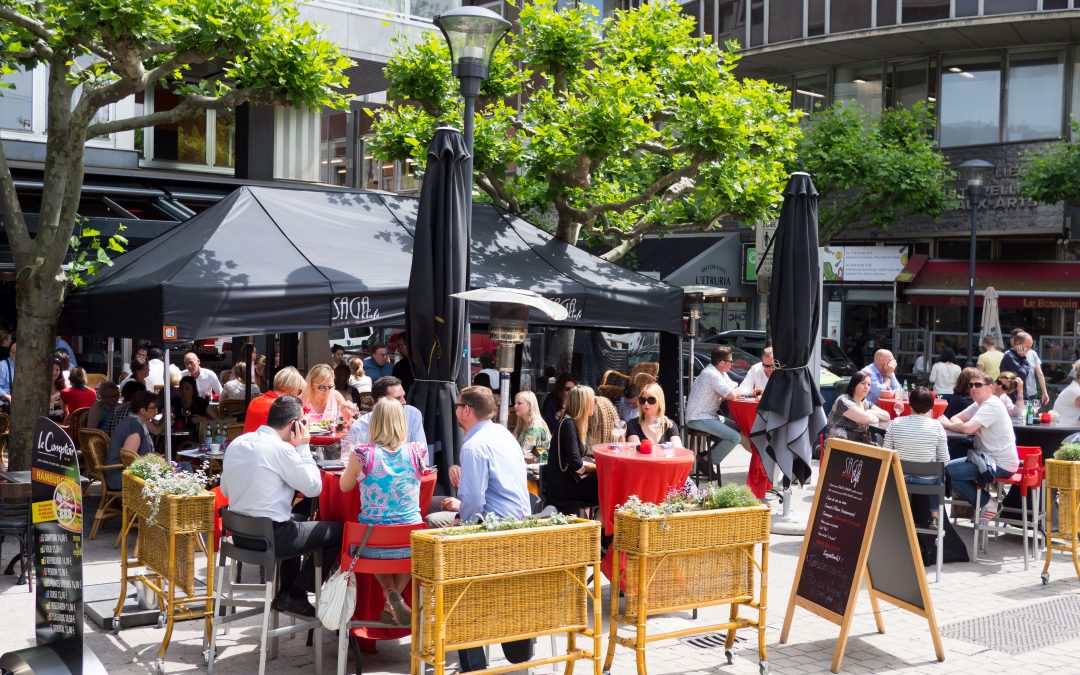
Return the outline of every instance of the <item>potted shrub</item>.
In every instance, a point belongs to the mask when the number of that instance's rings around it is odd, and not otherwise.
[[[568,635],[568,647],[562,661],[589,659],[598,667],[600,656],[600,522],[557,516],[550,518],[505,519],[489,516],[478,524],[444,529],[415,531],[411,536],[413,576],[412,606],[417,608],[420,591],[425,595],[421,610],[413,614],[413,672],[417,672],[421,661],[433,665],[436,675],[444,675],[446,652],[459,648],[562,633]],[[578,635],[593,639],[592,650],[575,647]],[[585,580],[590,573],[594,576],[591,592]],[[521,663],[516,667],[527,669],[531,663]],[[593,601],[592,618],[587,603]]]
[[[1048,487],[1063,490],[1073,490],[1080,489],[1080,443],[1065,443],[1054,454],[1054,458],[1046,461],[1047,481]]]
[[[737,628],[752,627],[757,630],[760,670],[768,673],[765,649],[767,555],[771,510],[755,498],[747,486],[735,484],[698,490],[692,486],[672,493],[660,504],[645,503],[633,496],[615,513],[615,582],[625,573],[625,608],[620,615],[618,594],[612,593],[611,625],[605,671],[611,668],[616,643],[636,650],[639,675],[645,675],[645,646],[649,642],[688,634],[684,630],[671,634],[646,635],[648,616],[715,605],[731,604],[731,619],[725,623],[699,626],[694,632],[728,631],[725,655],[732,662],[731,648]],[[636,627],[635,638],[620,638],[616,632],[620,623]],[[739,617],[739,608],[745,605],[757,613],[753,618]],[[755,575],[759,583],[757,598],[754,587]],[[760,558],[754,551],[760,545]]]
[[[1077,536],[1080,531],[1080,443],[1065,443],[1055,452],[1053,459],[1046,460],[1046,522],[1047,540],[1045,564],[1041,576],[1043,585],[1049,583],[1049,568],[1053,550],[1070,553],[1078,576],[1080,578],[1080,541]],[[1051,515],[1055,505],[1055,491],[1056,489],[1057,527],[1053,528]]]

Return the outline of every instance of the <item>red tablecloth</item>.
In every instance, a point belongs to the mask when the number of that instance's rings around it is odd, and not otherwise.
[[[614,533],[614,516],[615,508],[626,501],[629,496],[636,495],[643,501],[660,503],[672,488],[683,486],[693,467],[693,452],[683,448],[663,449],[655,446],[652,454],[639,454],[632,445],[623,443],[616,450],[609,444],[601,444],[593,446],[599,485],[599,500],[604,532],[609,535]]]
[[[337,434],[333,433],[329,434],[311,435],[310,440],[310,444],[316,446],[328,446],[339,442],[346,437],[346,433]]]
[[[757,399],[749,399],[745,400],[734,400],[728,401],[728,411],[742,433],[749,439],[753,424],[757,414],[758,403]],[[771,480],[764,470],[763,466],[755,446],[751,443],[750,451],[752,456],[747,478],[747,483],[754,495],[760,499],[765,497],[767,490],[772,487]]]
[[[898,416],[895,411],[895,404],[893,398],[888,398],[883,396],[879,401],[878,406],[890,414],[890,418],[894,419]],[[948,403],[945,399],[935,399],[931,415],[934,419],[939,418],[946,410]],[[909,401],[905,400],[903,403],[903,410],[899,416],[907,416],[911,415],[911,407]]]
[[[361,506],[358,486],[346,494],[339,489],[340,474],[331,472],[323,472],[323,488],[319,498],[319,520],[331,520],[343,522],[357,522]],[[353,618],[362,621],[378,621],[384,605],[384,598],[381,587],[371,574],[357,574],[357,600]],[[360,627],[352,630],[360,639],[360,647],[363,652],[375,652],[375,640],[400,638],[410,635],[410,628],[396,629],[371,628]],[[422,480],[420,495],[421,512],[426,514],[435,488],[435,474],[430,474]],[[405,594],[407,603],[409,599],[409,594]]]

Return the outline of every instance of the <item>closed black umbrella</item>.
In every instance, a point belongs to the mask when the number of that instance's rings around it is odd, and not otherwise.
[[[458,393],[457,381],[462,368],[462,354],[466,338],[467,303],[450,296],[468,289],[470,232],[467,213],[471,196],[471,177],[468,172],[469,156],[461,133],[452,128],[439,128],[430,144],[417,217],[411,270],[405,308],[410,360],[415,381],[408,395],[409,402],[421,411],[433,461],[438,466],[440,487],[449,493],[448,468],[456,462],[462,436],[454,415],[454,406]]]
[[[820,305],[817,192],[809,175],[798,171],[791,176],[785,190],[784,200],[773,244],[772,278],[768,305],[774,355],[777,365],[763,393],[751,435],[766,471],[771,476],[774,465],[779,465],[787,480],[804,484],[810,477],[813,440],[825,426],[826,419],[818,386],[818,373],[811,372],[810,360],[819,337]]]

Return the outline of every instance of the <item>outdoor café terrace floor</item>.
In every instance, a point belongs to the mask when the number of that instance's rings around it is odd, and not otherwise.
[[[882,602],[885,634],[877,634],[865,591],[860,597],[841,673],[918,673],[933,674],[987,672],[1080,673],[1080,585],[1065,554],[1055,554],[1049,586],[1040,583],[1041,562],[1024,571],[1019,536],[1006,536],[993,541],[979,563],[946,564],[939,584],[933,583],[933,569],[928,568],[931,591],[938,621],[943,633],[959,621],[1020,609],[1041,610],[1068,603],[1063,614],[1072,621],[1020,621],[1013,630],[1024,638],[1056,643],[1014,655],[977,644],[943,636],[946,661],[935,661],[925,620]],[[767,645],[772,673],[786,675],[828,672],[840,627],[797,608],[788,645],[779,645],[779,636],[801,545],[801,538],[773,534],[770,549]],[[740,634],[733,665],[726,665],[723,647],[701,648],[675,640],[653,643],[647,653],[650,674],[758,674],[755,643],[750,632]],[[128,628],[113,636],[86,622],[86,641],[112,674],[150,673],[164,629]],[[0,653],[33,645],[34,605],[25,585],[15,586],[16,576],[0,576]],[[233,625],[229,635],[220,637],[215,672],[245,674],[257,672],[258,617]],[[119,577],[119,551],[113,548],[120,522],[109,521],[95,540],[86,544],[85,584],[115,583]],[[203,672],[201,620],[178,623],[166,657],[166,673]],[[279,660],[268,662],[267,673],[313,673],[314,652],[302,636],[281,639]],[[409,673],[408,641],[379,642],[379,654],[364,655],[363,672],[372,675]],[[725,481],[744,480],[750,455],[736,451],[723,463]],[[649,631],[674,630],[688,625],[689,612],[652,619]],[[619,647],[612,673],[636,673],[633,651]],[[336,635],[324,633],[324,673],[335,672]],[[702,610],[700,620],[716,623],[727,619],[727,606]],[[812,488],[796,490],[797,508],[805,516],[812,500]],[[970,547],[970,527],[960,524],[957,531]],[[3,561],[14,555],[14,542],[4,542]],[[537,654],[549,653],[550,640],[538,640]],[[604,583],[605,644],[609,596]],[[501,661],[501,650],[496,646],[490,651],[496,664]],[[580,662],[575,672],[592,672],[587,663]],[[549,666],[534,670],[539,675],[553,672]],[[245,570],[245,578],[255,579],[257,570]]]

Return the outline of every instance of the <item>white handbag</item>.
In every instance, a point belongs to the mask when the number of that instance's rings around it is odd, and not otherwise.
[[[347,569],[338,569],[322,584],[317,610],[317,617],[325,628],[332,631],[336,631],[348,622],[354,613],[356,601],[356,578],[353,570],[372,531],[372,526],[368,524],[361,542]]]

